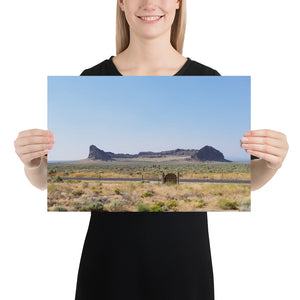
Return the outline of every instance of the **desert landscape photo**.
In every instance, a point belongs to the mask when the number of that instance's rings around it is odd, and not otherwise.
[[[250,77],[211,78],[196,76],[182,80],[170,77],[158,78],[149,77],[141,78],[110,78],[82,78],[66,76],[48,76],[48,128],[54,132],[56,141],[55,146],[48,155],[48,194],[47,199],[48,211],[148,212],[162,213],[173,212],[206,211],[251,211],[250,192],[251,188],[250,157],[240,146],[240,139],[243,133],[250,129]],[[143,94],[145,87],[153,86],[158,97]],[[121,89],[111,90],[114,85]]]

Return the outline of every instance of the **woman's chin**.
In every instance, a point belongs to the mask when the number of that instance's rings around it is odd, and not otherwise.
[[[161,30],[157,30],[154,28],[150,29],[149,27],[147,30],[140,31],[135,33],[134,36],[132,34],[131,37],[132,39],[136,39],[134,38],[145,40],[153,40],[161,38],[162,38],[165,34],[168,40],[171,32],[168,30],[163,31]]]

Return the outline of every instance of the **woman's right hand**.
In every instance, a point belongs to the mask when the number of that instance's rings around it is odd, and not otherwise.
[[[52,149],[55,141],[53,132],[47,130],[35,129],[31,129],[20,132],[17,138],[14,142],[15,150],[17,154],[26,167],[30,167],[31,168],[39,166],[41,161],[41,157],[48,153],[50,149]]]

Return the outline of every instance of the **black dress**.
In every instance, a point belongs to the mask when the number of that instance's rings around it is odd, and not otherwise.
[[[75,300],[98,300],[102,299],[117,300],[214,300],[214,293],[213,274],[209,240],[207,218],[207,212],[141,212],[92,212],[88,230],[84,245],[79,268]],[[174,76],[196,75],[215,76],[220,74],[216,71],[195,61],[188,59],[182,68]],[[110,58],[91,68],[83,71],[81,75],[85,76],[90,75],[101,76],[122,76]]]

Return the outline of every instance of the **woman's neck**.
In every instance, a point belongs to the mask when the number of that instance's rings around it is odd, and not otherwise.
[[[168,39],[163,36],[152,39],[144,39],[132,37],[131,38],[128,48],[114,58],[113,61],[120,73],[124,75],[173,75],[183,66],[187,59],[174,49]]]

